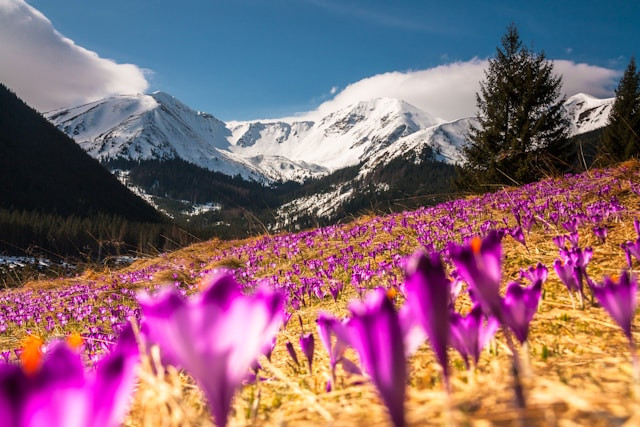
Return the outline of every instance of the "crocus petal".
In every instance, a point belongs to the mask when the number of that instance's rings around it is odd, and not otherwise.
[[[542,280],[539,280],[530,287],[526,288],[521,287],[518,283],[512,282],[508,285],[503,302],[503,306],[504,320],[506,324],[513,332],[518,340],[523,344],[527,339],[530,322],[536,313],[541,295]]]
[[[349,332],[346,326],[347,321],[343,322],[328,313],[322,312],[318,312],[317,327],[321,343],[327,351],[330,357],[330,366],[332,373],[336,365],[350,344],[350,337]],[[332,343],[332,335],[336,336],[335,343]]]
[[[10,426],[20,426],[19,422],[23,407],[25,396],[27,392],[27,378],[24,372],[19,366],[0,363],[0,418],[5,425]]]
[[[499,323],[496,318],[492,316],[487,319],[486,324],[483,320],[484,316],[480,305],[476,304],[468,314],[464,317],[455,312],[451,312],[451,344],[462,356],[468,369],[470,368],[469,357],[471,357],[477,366],[480,354],[484,348],[495,334],[499,326]]]
[[[244,296],[232,276],[225,274],[209,279],[205,283],[209,286],[202,294],[187,301],[174,289],[162,292],[156,300],[143,296],[140,301],[145,327],[143,332],[150,343],[158,344],[163,354],[163,359],[170,360],[193,376],[202,388],[207,398],[217,425],[226,426],[227,416],[233,395],[244,379],[248,371],[260,353],[270,345],[282,322],[284,297],[278,292],[260,289],[253,296]]]
[[[325,349],[329,355],[331,355],[332,349],[332,344],[331,337],[333,326],[336,322],[340,322],[336,318],[329,314],[321,311],[318,314],[316,322],[320,341]]]
[[[161,356],[163,363],[181,368],[181,361],[193,358],[192,351],[187,345],[186,338],[180,331],[190,327],[189,308],[186,302],[176,290],[165,288],[154,298],[145,293],[141,293],[137,298],[145,317],[141,327],[142,336],[150,343],[158,344],[161,349]]]
[[[136,366],[139,360],[139,354],[138,347],[132,327],[129,323],[119,337],[113,350],[100,361],[96,367],[92,404],[91,417],[94,426],[117,426],[121,424],[129,406],[136,378]]]
[[[469,285],[475,297],[481,305],[486,315],[493,315],[500,319],[502,318],[501,307],[501,299],[499,291],[501,278],[501,258],[502,254],[499,234],[492,230],[485,239],[481,240],[477,237],[471,240],[470,244],[460,246],[452,244],[449,251],[451,259],[460,275]]]
[[[300,346],[303,353],[307,359],[309,368],[309,372],[312,373],[312,365],[315,347],[314,342],[314,337],[312,333],[308,333],[300,336]]]
[[[464,322],[463,316],[456,312],[452,312],[450,320],[450,342],[452,347],[458,351],[463,358],[467,369],[470,369],[469,356],[471,352],[467,340],[470,339],[468,335],[469,334],[468,330],[473,328],[468,325],[471,322]],[[482,313],[480,308],[480,315]]]
[[[407,302],[412,313],[421,325],[428,337],[435,354],[443,370],[444,379],[448,382],[448,366],[447,347],[449,340],[449,316],[450,282],[446,275],[438,253],[433,253],[429,256],[422,254],[416,255],[408,269],[405,285],[407,294]]]
[[[574,266],[570,263],[563,263],[560,259],[556,259],[553,265],[556,273],[560,279],[570,292],[576,291],[580,290],[578,283],[574,274]]]
[[[401,426],[405,425],[404,410],[404,401],[407,372],[401,328],[398,316],[391,301],[383,290],[378,290],[369,294],[364,302],[355,302],[350,305],[350,310],[352,315],[349,327],[352,343],[359,355],[364,369],[373,381],[390,413],[391,419],[395,426]]]
[[[39,372],[32,378],[28,394],[25,400],[21,418],[21,425],[30,426],[56,426],[83,427],[89,425],[90,409],[92,396],[85,377],[85,373],[80,356],[63,342],[57,342],[50,345],[46,358]]]
[[[362,375],[362,370],[354,363],[350,360],[346,358],[342,357],[339,362],[342,366],[345,372],[346,372],[353,375]]]
[[[426,340],[427,336],[421,324],[417,320],[407,303],[399,309],[399,317],[402,330],[404,346],[405,348],[405,354],[407,358],[413,355],[417,350]]]
[[[546,266],[539,262],[535,267],[531,266],[526,270],[522,270],[520,276],[528,279],[531,283],[535,283],[539,280],[544,283],[548,276],[548,270]]]
[[[286,349],[289,355],[296,365],[297,367],[300,364],[298,359],[297,354],[293,345],[294,344],[289,341],[288,340],[285,344]]]
[[[514,239],[515,240],[520,243],[526,247],[526,242],[525,237],[523,231],[521,227],[517,227],[515,228],[510,230],[509,233]]]
[[[609,277],[605,277],[603,286],[595,286],[592,288],[594,295],[602,306],[622,329],[629,340],[632,340],[631,328],[637,304],[637,280],[635,275],[630,275],[628,271],[624,271],[617,282]]]

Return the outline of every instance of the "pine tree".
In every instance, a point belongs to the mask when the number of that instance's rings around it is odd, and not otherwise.
[[[523,46],[516,28],[512,23],[502,38],[495,57],[489,60],[489,66],[484,81],[480,83],[480,92],[476,94],[477,112],[476,116],[478,125],[469,127],[468,142],[463,149],[465,161],[460,172],[463,186],[472,187],[485,185],[522,183],[534,181],[559,164],[568,153],[568,123],[564,111],[564,98],[560,98],[561,78],[553,74],[553,64],[546,60],[544,53],[535,53]]]
[[[616,90],[616,97],[609,118],[609,123],[604,132],[600,148],[601,152],[609,162],[623,161],[640,154],[640,73],[636,69],[635,59],[633,56]]]

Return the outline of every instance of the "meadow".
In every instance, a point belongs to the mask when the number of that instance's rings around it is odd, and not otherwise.
[[[64,410],[114,411],[101,425],[215,425],[284,425],[515,425],[638,425],[640,386],[635,355],[636,329],[629,326],[635,313],[635,287],[640,251],[640,162],[629,162],[610,168],[563,176],[406,212],[363,216],[347,224],[235,241],[210,240],[115,270],[89,270],[71,279],[34,281],[0,294],[0,348],[4,362],[0,381],[25,382],[24,400],[11,408],[6,392],[0,393],[0,411],[11,412],[15,420],[27,420],[34,413],[49,413],[49,425],[64,425]],[[47,360],[73,360],[76,353],[85,367],[74,386],[48,379],[58,367]],[[87,396],[83,403],[67,404],[69,388],[79,387]],[[113,379],[113,398],[105,398],[100,383]],[[33,394],[50,400],[40,410]]]

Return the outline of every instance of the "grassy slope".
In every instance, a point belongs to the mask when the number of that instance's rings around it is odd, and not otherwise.
[[[524,379],[528,408],[524,416],[534,424],[547,425],[560,424],[609,425],[622,423],[638,412],[637,400],[632,397],[631,367],[628,348],[623,334],[601,308],[588,304],[584,310],[574,308],[567,292],[553,271],[552,264],[559,253],[550,238],[566,232],[551,223],[548,230],[540,222],[526,235],[528,250],[508,236],[503,241],[503,282],[517,279],[520,270],[541,261],[549,268],[549,278],[544,285],[544,297],[531,326],[529,347],[525,350],[530,374]],[[448,205],[408,213],[407,227],[401,225],[402,214],[380,217],[365,217],[326,233],[269,236],[232,242],[210,241],[152,259],[142,260],[122,271],[87,272],[71,282],[116,283],[118,287],[147,288],[175,281],[188,288],[208,271],[217,267],[241,268],[251,280],[291,270],[293,264],[302,265],[301,276],[315,274],[303,262],[312,259],[324,260],[349,246],[364,255],[358,264],[393,262],[393,254],[408,255],[420,247],[419,239],[432,231],[443,230],[438,220],[449,217],[452,207]],[[273,380],[245,387],[236,397],[230,420],[231,424],[351,425],[358,424],[385,425],[389,420],[371,384],[358,385],[341,373],[334,391],[327,393],[323,390],[328,374],[328,358],[316,334],[316,352],[313,375],[291,365],[284,346],[287,339],[297,344],[301,328],[294,316],[279,336],[272,363],[264,362],[262,375]],[[484,420],[497,424],[510,424],[519,418],[512,400],[509,355],[499,335],[482,355],[475,374],[466,373],[460,356],[452,351],[453,393],[449,400],[443,391],[438,367],[427,343],[410,359],[410,380],[406,405],[407,418],[410,424],[442,424],[452,420],[464,424]],[[516,222],[510,211],[513,201],[544,189],[563,188],[563,192],[554,198],[560,201],[580,199],[584,205],[615,195],[626,210],[619,218],[607,221],[609,236],[605,244],[596,241],[588,225],[580,228],[580,247],[592,246],[595,254],[587,272],[598,282],[604,274],[617,274],[626,262],[619,243],[636,238],[632,220],[638,216],[639,198],[629,187],[640,182],[640,163],[629,163],[602,176],[586,174],[578,178],[548,180],[531,188],[511,189],[467,200],[473,224],[462,224],[435,245],[440,248],[447,240],[460,241],[460,229],[470,225],[474,231],[485,220]],[[128,424],[167,425],[206,425],[211,422],[201,394],[186,375],[171,370],[164,379],[154,375],[148,363],[143,370]],[[358,296],[350,282],[350,272],[337,268],[334,278],[345,283],[345,290],[336,303],[329,297],[320,300],[313,298],[298,311],[306,331],[315,331],[315,319],[319,309],[346,316],[348,301]],[[385,274],[366,281],[367,287],[386,286],[402,279],[402,270],[396,266]],[[274,242],[290,241],[301,250],[290,257],[274,252]],[[4,335],[2,347],[9,348],[24,334],[24,328],[10,327]],[[68,281],[28,283],[32,289],[55,288],[71,285]],[[56,330],[58,334],[88,327],[82,324]],[[461,298],[457,308],[463,312],[469,305],[467,299]],[[264,256],[249,262],[250,252]],[[387,247],[400,239],[402,244],[392,250]],[[596,187],[587,193],[584,186],[591,184]]]

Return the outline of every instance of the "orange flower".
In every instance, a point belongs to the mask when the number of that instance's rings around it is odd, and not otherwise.
[[[394,288],[389,288],[388,290],[387,288],[386,294],[387,298],[391,299],[389,300],[394,300],[396,297],[398,293],[396,289]]]
[[[72,348],[76,350],[79,350],[82,345],[83,345],[84,341],[81,335],[78,332],[74,332],[67,336],[66,341],[68,345]]]
[[[20,360],[24,370],[29,375],[33,375],[38,371],[42,363],[43,355],[42,349],[43,341],[39,336],[29,334],[22,340],[22,351],[20,355]]]

